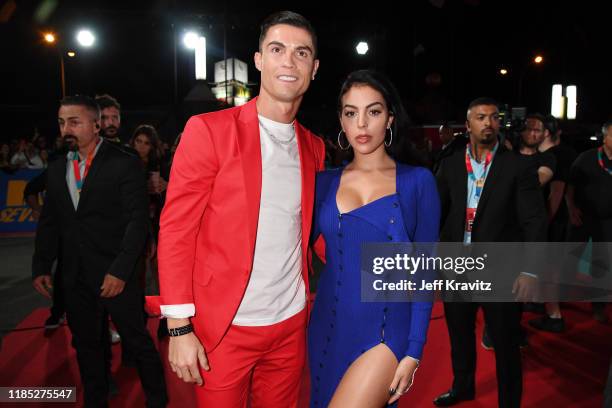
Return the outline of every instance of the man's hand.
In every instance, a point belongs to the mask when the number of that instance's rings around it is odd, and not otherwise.
[[[518,278],[514,282],[512,293],[516,296],[516,300],[522,302],[532,302],[536,300],[537,286],[537,279],[531,276],[524,274],[520,274]]]
[[[195,383],[202,386],[203,381],[198,368],[198,362],[201,368],[209,372],[210,369],[204,348],[193,332],[182,336],[170,337],[169,346],[169,362],[173,372],[184,381],[190,383]]]
[[[51,294],[49,293],[48,289],[53,287],[52,280],[50,275],[42,275],[33,279],[33,286],[39,293],[48,298],[51,298]]]
[[[120,294],[123,290],[125,286],[125,281],[115,277],[110,274],[106,274],[102,285],[101,290],[100,297],[107,298],[115,297]]]

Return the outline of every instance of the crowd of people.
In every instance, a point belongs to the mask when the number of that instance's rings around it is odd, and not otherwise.
[[[446,123],[440,126],[441,149],[430,153],[425,167],[407,164],[422,147],[412,146],[403,133],[407,118],[397,90],[383,74],[370,70],[355,71],[347,76],[338,95],[339,132],[336,139],[323,141],[295,120],[302,100],[319,67],[316,32],[305,18],[293,12],[278,12],[263,21],[255,63],[261,74],[260,95],[243,106],[191,117],[172,149],[164,150],[153,125],[139,125],[128,140],[122,138],[120,104],[111,96],[73,96],[62,99],[58,113],[60,137],[54,160],[45,165],[40,144],[24,142],[8,162],[41,164],[47,171],[26,188],[26,198],[39,218],[33,266],[34,288],[55,301],[47,326],[57,327],[66,314],[78,360],[86,407],[105,406],[115,386],[110,371],[109,317],[118,331],[123,347],[122,363],[137,366],[149,407],[166,406],[168,399],[161,361],[145,325],[144,291],[146,271],[152,271],[161,296],[148,305],[164,318],[157,335],[169,337],[169,361],[172,371],[185,382],[195,383],[198,406],[242,406],[265,407],[297,406],[304,364],[308,360],[311,383],[310,407],[392,406],[409,390],[426,344],[432,302],[361,302],[359,277],[361,245],[366,242],[481,242],[612,241],[612,122],[604,123],[600,148],[577,155],[561,142],[557,120],[534,113],[527,116],[516,140],[502,137],[498,102],[488,97],[475,98],[466,109],[466,132],[455,135]],[[538,271],[513,271],[517,302],[479,303],[445,303],[444,309],[451,345],[453,384],[432,403],[441,407],[477,398],[475,313],[482,308],[487,326],[481,343],[496,352],[499,407],[520,407],[522,397],[521,348],[527,343],[520,325],[524,305],[547,312],[529,324],[537,329],[560,333],[564,328],[560,304],[537,305],[534,292]],[[309,305],[310,253],[313,248],[325,262],[313,308]],[[606,303],[594,304],[595,318],[606,320]],[[40,208],[35,197],[45,191],[45,204]]]
[[[7,143],[3,142],[0,146],[0,170],[9,173],[22,169],[44,169],[48,164],[49,160],[53,158],[54,149],[48,147],[46,138],[40,136],[36,133],[32,139],[26,138],[22,138],[14,139]]]

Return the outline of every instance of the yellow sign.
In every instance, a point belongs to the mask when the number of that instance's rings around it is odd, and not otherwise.
[[[9,180],[7,186],[6,207],[19,207],[24,205],[24,191],[27,184],[27,180]]]

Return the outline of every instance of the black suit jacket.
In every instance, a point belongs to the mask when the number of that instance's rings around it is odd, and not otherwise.
[[[547,237],[547,219],[542,195],[536,175],[527,171],[519,156],[500,145],[492,162],[478,205],[472,229],[472,242],[545,242]],[[461,149],[442,161],[436,176],[441,200],[442,212],[440,240],[448,242],[463,242],[464,235],[467,201],[467,172],[465,162],[465,149]]]
[[[464,150],[469,141],[468,136],[464,133],[462,133],[454,136],[452,141],[444,148],[437,152],[434,157],[433,172],[435,175],[438,171],[441,163],[445,158],[449,157],[459,150]]]
[[[50,273],[52,263],[58,256],[58,241],[62,240],[63,272],[64,283],[68,289],[79,277],[97,291],[107,273],[126,281],[132,276],[135,265],[143,250],[148,231],[148,204],[145,179],[140,161],[136,156],[127,153],[107,142],[103,142],[93,160],[82,189],[77,211],[73,205],[66,181],[67,160],[63,156],[50,164],[47,173],[47,192],[41,216],[38,224],[33,262],[33,277]]]

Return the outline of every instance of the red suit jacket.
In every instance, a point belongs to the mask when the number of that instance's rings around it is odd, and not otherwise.
[[[189,119],[174,158],[164,209],[161,216],[158,253],[161,305],[195,303],[196,313],[192,319],[197,335],[207,351],[212,351],[219,343],[231,324],[244,295],[252,268],[259,213],[262,171],[259,126],[255,98],[245,105],[217,112],[198,115]],[[302,191],[301,195],[302,215],[302,275],[309,295],[308,275],[308,244],[313,213],[315,172],[324,166],[324,142],[295,121],[295,127],[301,165]]]

